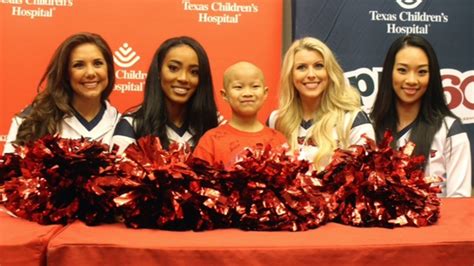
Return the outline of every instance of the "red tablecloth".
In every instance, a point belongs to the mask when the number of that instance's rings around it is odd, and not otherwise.
[[[384,265],[404,264],[409,265],[474,265],[474,197],[463,199],[443,199],[440,219],[436,225],[419,228],[408,227],[392,229],[378,228],[360,228],[331,223],[310,231],[300,232],[249,232],[233,229],[198,232],[178,232],[143,229],[129,229],[120,224],[89,227],[81,222],[74,222],[55,236],[48,245],[47,256],[49,265],[196,265],[319,265]]]
[[[0,205],[0,266],[15,265],[20,265],[24,266],[33,265],[46,265],[46,247],[51,237],[64,227],[60,225],[53,225],[45,226],[19,218],[15,218],[7,214],[3,206]]]

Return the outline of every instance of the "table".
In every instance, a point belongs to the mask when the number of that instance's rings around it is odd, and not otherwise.
[[[37,223],[19,218],[15,218],[9,215],[4,208],[4,206],[0,205],[0,266],[15,265],[20,265],[24,266],[35,265],[46,265],[46,249],[50,239],[64,227],[61,225],[50,225],[46,226],[37,224]]]
[[[146,229],[130,229],[121,224],[105,225],[90,227],[79,221],[71,224],[52,238],[47,249],[47,265],[201,265],[319,265],[391,265],[395,264],[418,265],[474,265],[474,198],[442,199],[441,217],[436,225],[421,228],[407,227],[391,229],[381,228],[360,228],[331,223],[312,230],[301,232],[248,232],[235,229],[225,229],[202,232],[180,232]]]

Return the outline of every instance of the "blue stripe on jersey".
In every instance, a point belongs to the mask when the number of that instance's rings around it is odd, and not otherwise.
[[[355,118],[351,128],[352,129],[358,126],[365,124],[369,124],[371,123],[369,118],[367,114],[365,112],[361,111],[356,115],[356,118]]]
[[[186,125],[181,126],[183,127],[178,127],[173,123],[167,123],[167,126],[170,128],[177,134],[181,137],[185,134],[188,129],[188,126]]]
[[[72,108],[74,115],[85,128],[89,131],[90,131],[101,121],[106,109],[104,104],[102,104],[99,112],[90,122],[85,119],[79,112],[72,107]]]
[[[447,136],[447,137],[451,137],[455,135],[464,133],[466,132],[464,128],[462,122],[461,124],[460,120],[456,119],[453,123],[449,129]]]
[[[417,121],[416,119],[404,128],[395,134],[395,136],[394,136],[396,140],[400,139],[403,136],[415,126],[415,122]]]
[[[307,121],[303,120],[301,121],[300,126],[306,130],[312,126],[313,124],[313,120],[311,119]]]
[[[122,118],[123,119],[120,119],[116,127],[113,135],[119,135],[132,138],[132,139],[136,139],[136,135],[134,130],[132,126],[126,119]]]

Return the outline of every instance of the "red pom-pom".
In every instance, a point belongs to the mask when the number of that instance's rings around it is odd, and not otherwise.
[[[285,149],[273,149],[269,146],[257,145],[256,147],[246,149],[239,159],[221,179],[225,182],[227,194],[232,196],[233,226],[248,230],[284,230],[295,231],[318,227],[326,222],[328,218],[324,195],[320,193],[318,187],[321,183],[318,179],[309,175],[310,166],[308,162],[296,160],[294,156],[288,156]]]
[[[91,225],[106,222],[113,222],[120,215],[127,226],[135,228],[144,227],[174,230],[204,230],[233,227],[248,230],[285,230],[294,231],[315,228],[329,221],[334,221],[357,226],[379,226],[390,227],[407,225],[422,226],[435,223],[439,216],[439,200],[436,194],[441,189],[433,184],[442,180],[438,177],[425,177],[423,171],[424,158],[411,156],[415,144],[410,143],[396,151],[389,146],[393,138],[388,132],[379,147],[370,138],[365,145],[355,145],[349,150],[336,150],[331,163],[320,174],[313,171],[309,162],[297,160],[283,149],[273,149],[269,146],[258,145],[244,150],[237,162],[226,170],[222,164],[211,165],[204,161],[190,156],[190,148],[185,145],[171,144],[169,150],[163,150],[157,137],[144,137],[128,147],[121,157],[109,152],[106,145],[86,140],[69,140],[48,136],[19,149],[20,155],[6,155],[0,158],[0,173],[4,174],[5,184],[6,208],[19,216],[42,224],[57,223],[67,223],[79,218]]]
[[[168,150],[162,150],[158,137],[148,136],[137,140],[136,144],[130,145],[125,151],[122,159],[117,166],[123,178],[134,182],[127,185],[128,191],[113,199],[122,212],[125,225],[135,228],[144,227],[177,230],[199,229],[198,224],[200,213],[200,207],[190,188],[192,182],[198,179],[194,171],[185,163],[190,154],[190,148],[184,145],[171,144]]]
[[[389,146],[394,139],[388,131],[378,148],[373,140],[367,138],[367,144],[353,146],[351,150],[336,150],[332,162],[319,176],[323,179],[325,190],[332,195],[330,200],[332,208],[330,217],[345,224],[360,226],[375,226],[390,227],[408,225],[423,226],[435,223],[439,216],[439,209],[440,201],[436,194],[440,192],[440,187],[433,184],[442,180],[438,177],[430,179],[424,178],[423,167],[424,160],[423,156],[411,157],[414,146],[412,142],[396,151]]]
[[[88,216],[90,212],[103,212],[103,210],[93,210],[85,206],[80,206],[86,196],[83,189],[89,179],[102,174],[112,168],[114,157],[108,153],[108,146],[97,142],[84,139],[63,139],[56,136],[45,136],[21,148],[21,157],[20,166],[21,176],[6,183],[5,188],[6,201],[4,206],[13,213],[21,217],[43,224],[58,223],[65,224],[74,220],[79,216]],[[93,223],[98,221],[87,221]]]

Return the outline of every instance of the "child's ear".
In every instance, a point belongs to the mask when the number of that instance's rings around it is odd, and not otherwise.
[[[268,96],[268,88],[266,85],[264,88],[264,98],[265,100]]]
[[[221,89],[220,91],[221,95],[225,101],[228,101],[228,97],[227,97],[225,89]]]

